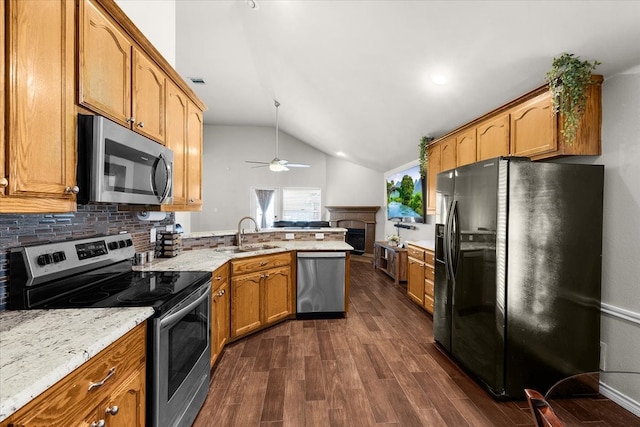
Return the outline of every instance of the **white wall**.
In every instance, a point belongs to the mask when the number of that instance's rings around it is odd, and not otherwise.
[[[175,67],[176,47],[176,4],[175,0],[115,0],[117,4],[145,36],[172,66]]]
[[[360,166],[343,159],[327,156],[327,189],[326,206],[381,206],[376,215],[376,240],[384,240],[385,219],[383,201],[380,191],[384,186],[384,176],[382,172]],[[327,211],[324,219],[329,219]]]
[[[623,370],[640,372],[640,292],[640,96],[640,68],[633,73],[614,76],[605,80],[603,87],[602,155],[598,157],[567,158],[560,161],[605,164],[602,295],[603,313],[601,320],[601,341],[607,346],[604,361],[606,370]],[[601,380],[607,384],[602,392],[640,416],[640,375],[612,375]]]

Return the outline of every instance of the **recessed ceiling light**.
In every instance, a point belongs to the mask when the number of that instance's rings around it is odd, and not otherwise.
[[[438,74],[433,74],[432,76],[431,74],[431,79],[435,84],[439,85],[443,85],[447,83],[447,79],[444,75]]]
[[[346,154],[344,152],[340,151],[339,151],[335,153],[337,156],[342,157],[346,157]]]

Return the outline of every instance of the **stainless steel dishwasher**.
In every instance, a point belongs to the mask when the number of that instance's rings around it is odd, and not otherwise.
[[[345,317],[345,276],[346,252],[297,252],[297,318],[301,319],[308,318],[326,318]]]

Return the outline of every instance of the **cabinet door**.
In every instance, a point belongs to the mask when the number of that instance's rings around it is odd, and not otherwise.
[[[516,156],[529,156],[557,150],[557,133],[556,116],[553,112],[551,94],[547,91],[542,94],[525,103],[521,106],[511,111],[510,128],[510,154]]]
[[[105,425],[111,427],[145,427],[145,375],[144,366],[141,369],[127,379],[113,394],[109,399],[101,404],[98,408],[98,415],[105,420]]]
[[[398,273],[397,269],[398,263],[398,256],[396,252],[392,249],[387,249],[386,252],[387,261],[387,265],[386,270],[388,275],[395,279],[398,279]]]
[[[444,171],[449,170],[455,168],[457,163],[456,152],[456,137],[454,136],[446,139],[441,142],[441,170]]]
[[[202,181],[203,125],[203,116],[201,110],[193,103],[189,102],[187,126],[187,158],[186,162],[187,166],[187,206],[192,210],[201,210],[202,206]]]
[[[186,184],[187,180],[186,176],[187,172],[186,161],[186,127],[188,103],[187,97],[184,94],[175,84],[168,82],[167,86],[166,107],[166,146],[173,151],[174,156],[173,167],[173,205],[169,207],[169,210],[174,210],[174,207],[179,207],[186,204]]]
[[[472,128],[464,132],[456,137],[457,152],[456,157],[456,165],[461,166],[473,163],[476,161],[476,129]]]
[[[269,324],[279,320],[288,316],[291,312],[292,288],[291,271],[290,267],[283,267],[275,269],[269,270],[264,274],[264,320],[265,324]]]
[[[421,305],[423,304],[424,294],[424,263],[415,260],[410,258],[409,261],[409,269],[407,287],[407,293],[410,298],[416,302]]]
[[[34,212],[61,209],[46,205],[47,198],[58,198],[62,209],[75,210],[75,198],[70,189],[76,185],[76,154],[74,48],[75,33],[74,2],[41,0],[27,1],[12,0],[3,3],[7,14],[5,21],[7,38],[6,69],[0,80],[7,78],[1,97],[9,96],[0,107],[7,110],[1,117],[6,120],[8,131],[1,130],[0,196],[27,196],[31,198],[8,199],[0,201],[0,212]]]
[[[239,276],[232,279],[231,300],[232,308],[231,331],[232,337],[241,336],[259,328],[262,324],[260,308],[261,288],[262,277],[264,273],[259,272]]]
[[[2,200],[2,196],[5,194],[5,190],[8,185],[8,180],[6,179],[5,162],[6,149],[5,132],[5,125],[3,124],[0,128],[0,201]],[[0,97],[0,119],[5,117],[5,67],[5,43],[0,43],[0,88],[2,88],[3,93]],[[5,2],[0,2],[0,34],[5,38]]]
[[[216,313],[217,335],[216,339],[217,345],[216,353],[219,357],[223,348],[229,340],[230,332],[230,294],[228,281],[220,288],[216,302]]]
[[[509,114],[504,115],[492,118],[478,125],[477,130],[477,160],[479,161],[496,157],[509,155]]]
[[[131,116],[131,56],[132,44],[130,40],[111,19],[89,0],[84,0],[81,4],[81,14],[82,30],[80,35],[79,58],[79,103],[128,127]]]
[[[437,175],[441,170],[441,148],[439,144],[428,147],[427,152],[428,159],[427,172],[427,213],[431,214],[435,214],[436,208],[436,187]]]
[[[142,134],[163,144],[165,143],[165,91],[166,79],[164,74],[158,66],[150,60],[141,52],[133,47],[133,73],[132,77],[133,83],[132,113],[133,119],[133,129],[137,132]]]

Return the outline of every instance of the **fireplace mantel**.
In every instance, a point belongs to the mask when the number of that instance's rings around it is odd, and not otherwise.
[[[329,220],[332,225],[337,227],[365,229],[365,253],[372,254],[375,240],[375,234],[376,214],[381,206],[325,206],[329,214]]]

